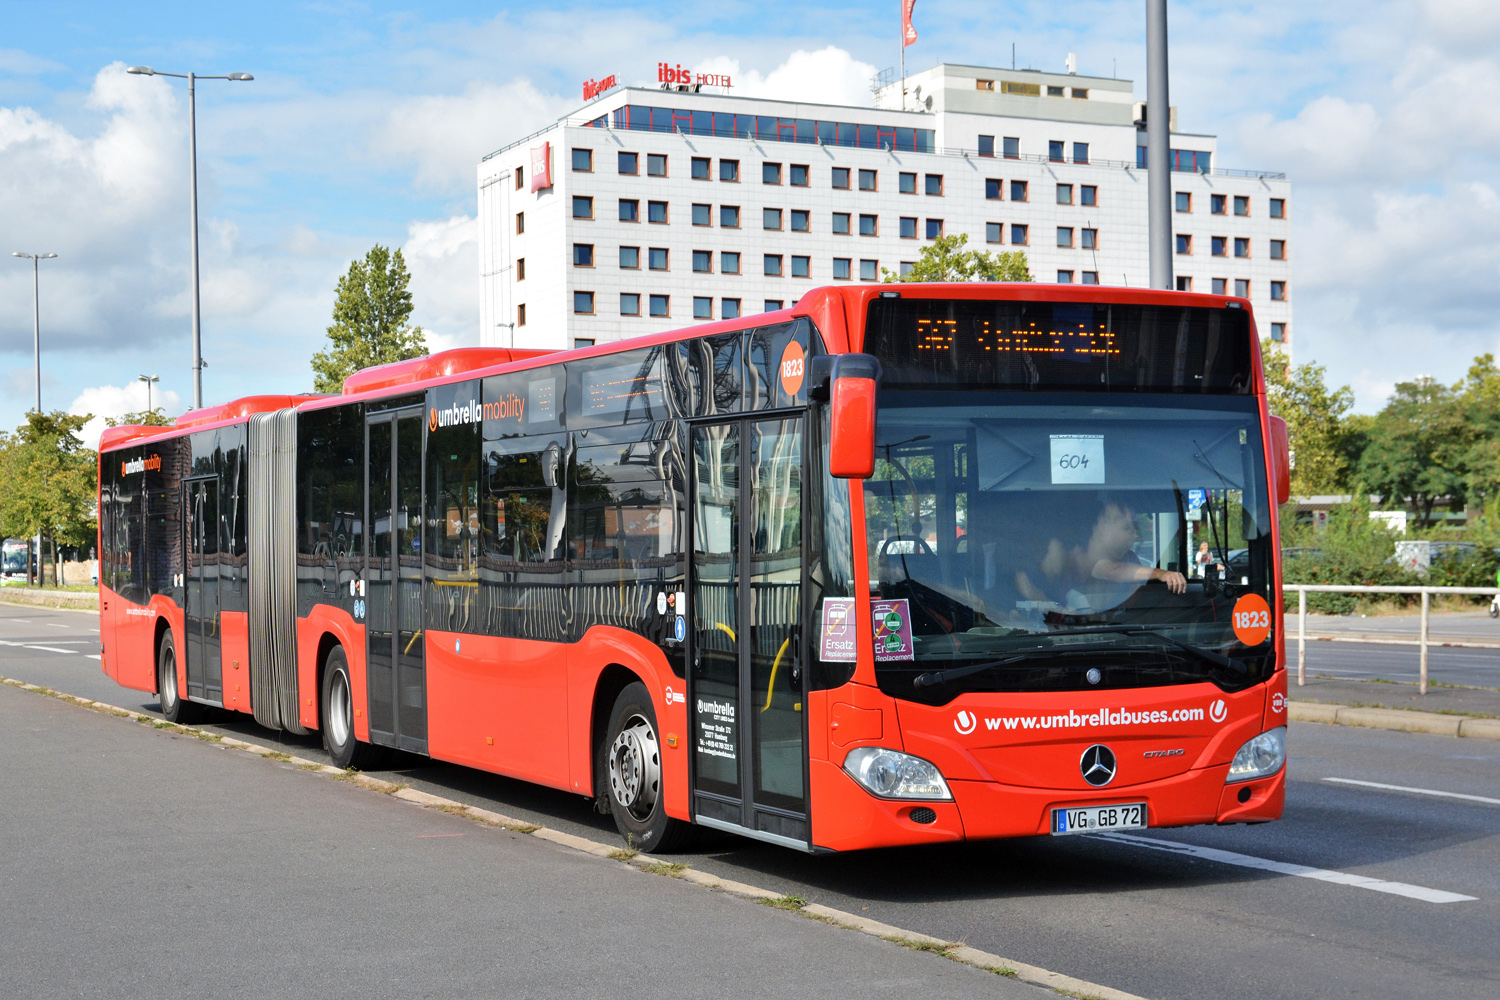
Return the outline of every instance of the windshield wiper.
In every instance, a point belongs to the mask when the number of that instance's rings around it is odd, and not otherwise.
[[[1098,634],[1144,635],[1160,639],[1187,652],[1191,653],[1203,660],[1230,669],[1239,674],[1243,675],[1248,673],[1248,667],[1239,661],[1208,648],[1185,642],[1160,631],[1155,627],[1142,624],[1123,624],[1110,626],[1092,626],[1046,633],[1050,636],[1060,636]]]

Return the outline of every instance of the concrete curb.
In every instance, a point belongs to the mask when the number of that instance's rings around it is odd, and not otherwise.
[[[58,604],[46,603],[42,601],[30,601],[18,599],[13,599],[4,593],[5,588],[0,588],[0,605],[5,605],[33,610],[62,611],[87,614],[97,617],[99,613],[97,597],[91,598],[92,603],[85,604],[81,602],[73,604],[62,603]]]
[[[1139,996],[971,948],[961,942],[949,942],[865,917],[706,873],[682,863],[674,863],[527,822],[447,798],[298,757],[265,746],[187,726],[180,726],[146,714],[73,696],[57,690],[0,676],[0,683],[60,700],[100,713],[125,718],[179,735],[189,735],[227,750],[237,750],[363,787],[422,808],[429,808],[546,841],[571,850],[628,864],[644,873],[666,875],[706,888],[769,904],[852,931],[866,934],[910,949],[924,951],[1007,978],[1046,988],[1063,995],[1103,1000],[1146,1000]]]
[[[1357,707],[1338,704],[1288,701],[1288,720],[1294,722],[1311,722],[1459,737],[1467,737],[1500,740],[1500,719],[1478,718],[1396,709]]]

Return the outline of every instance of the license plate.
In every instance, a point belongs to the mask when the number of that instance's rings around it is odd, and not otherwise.
[[[1146,802],[1095,806],[1057,808],[1052,811],[1052,835],[1082,834],[1107,830],[1142,829],[1146,827],[1147,811]]]

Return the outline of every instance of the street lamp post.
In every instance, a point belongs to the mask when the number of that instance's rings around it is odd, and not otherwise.
[[[202,407],[202,371],[198,227],[196,161],[195,84],[199,79],[220,79],[234,81],[249,81],[255,79],[249,73],[233,73],[225,75],[199,75],[194,73],[182,74],[157,71],[148,66],[133,66],[126,69],[129,74],[183,78],[188,81],[189,99],[190,216],[191,284],[193,359],[193,409]]]
[[[40,416],[42,412],[41,403],[40,340],[39,331],[39,260],[44,259],[52,259],[58,256],[54,253],[33,254],[14,251],[13,256],[33,260],[34,349],[35,391],[35,412]],[[42,581],[41,570],[42,537],[39,531],[35,538],[37,577],[39,585]]]
[[[159,376],[153,375],[139,374],[137,380],[146,383],[147,393],[147,401],[148,405],[146,411],[148,417],[152,413],[151,398],[151,385],[159,381]]]

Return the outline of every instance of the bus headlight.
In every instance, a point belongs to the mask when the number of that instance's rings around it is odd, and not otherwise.
[[[1282,768],[1286,760],[1285,741],[1286,728],[1282,726],[1263,733],[1246,742],[1236,754],[1230,766],[1226,783],[1242,782],[1275,774]]]
[[[843,767],[855,780],[873,794],[885,798],[925,800],[951,800],[952,796],[945,780],[935,765],[921,758],[890,749],[875,747],[861,747],[853,750],[847,755]]]

